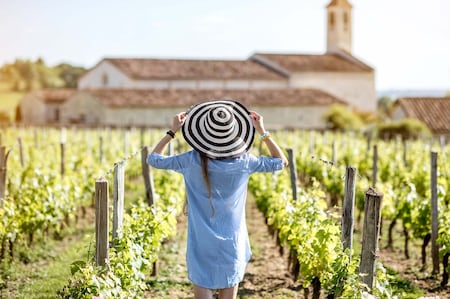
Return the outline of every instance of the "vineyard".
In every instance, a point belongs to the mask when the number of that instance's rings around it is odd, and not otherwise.
[[[173,253],[174,244],[183,244],[185,196],[182,177],[172,172],[150,169],[145,163],[145,158],[152,145],[164,134],[161,130],[52,128],[7,128],[0,131],[0,178],[1,298],[90,298],[102,296],[106,298],[173,298],[174,294],[185,299],[192,295],[189,285],[184,278],[170,287],[175,293],[165,295],[167,285],[164,276],[174,274],[163,267],[170,267],[164,260]],[[253,175],[249,183],[250,204],[259,210],[272,250],[285,265],[277,265],[275,276],[282,281],[279,288],[290,289],[283,298],[413,298],[434,295],[444,298],[450,291],[448,280],[450,245],[450,169],[449,146],[438,140],[380,140],[357,134],[324,132],[281,131],[272,133],[291,158],[290,168],[278,173]],[[67,271],[53,291],[43,294],[25,294],[22,285],[14,283],[16,264],[26,264],[29,252],[37,251],[46,243],[67,238],[81,222],[89,227],[79,259],[64,261]],[[373,217],[375,222],[374,248],[368,256],[373,256],[374,277],[360,274],[368,259],[365,254],[367,224]],[[168,155],[189,149],[179,137],[171,144]],[[244,289],[241,298],[270,298],[276,293],[253,294]],[[375,210],[368,203],[374,196],[379,202],[379,214],[366,214]],[[176,264],[169,265],[182,271],[183,250],[179,249]],[[257,140],[253,150],[255,154],[267,154]],[[395,271],[400,262],[407,265],[408,274]],[[260,237],[254,249],[263,247]]]

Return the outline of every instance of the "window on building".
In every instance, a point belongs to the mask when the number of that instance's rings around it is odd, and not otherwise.
[[[348,19],[348,13],[346,12],[345,11],[343,16],[344,18],[344,30],[348,30],[348,22],[349,24]]]
[[[334,18],[334,14],[335,13],[331,12],[329,14],[329,25],[332,30],[334,27],[335,22]]]
[[[103,73],[102,78],[102,84],[103,86],[107,86],[108,84],[108,75],[105,73]]]

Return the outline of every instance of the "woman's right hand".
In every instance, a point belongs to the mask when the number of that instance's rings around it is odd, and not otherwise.
[[[263,122],[263,116],[254,111],[250,111],[250,116],[252,120],[254,126],[256,130],[259,134],[263,134],[265,131],[264,125]]]

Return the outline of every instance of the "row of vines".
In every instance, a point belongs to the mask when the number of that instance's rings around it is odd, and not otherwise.
[[[383,193],[382,214],[382,223],[389,226],[389,232],[385,243],[387,248],[392,248],[393,230],[396,224],[402,224],[405,240],[404,252],[408,259],[408,240],[414,238],[422,240],[422,272],[426,269],[426,248],[429,244],[431,233],[431,220],[430,151],[434,150],[439,152],[437,187],[439,211],[439,231],[437,240],[440,250],[440,258],[443,265],[441,287],[448,286],[448,258],[450,251],[450,194],[447,189],[450,184],[450,160],[448,156],[448,146],[416,141],[377,141],[378,155],[377,172],[373,171],[374,167],[370,141],[365,138],[346,135],[290,132],[281,132],[276,135],[277,140],[282,140],[284,147],[291,148],[295,154],[295,164],[301,187],[294,201],[288,173],[254,176],[250,183],[250,189],[255,195],[259,209],[263,212],[271,229],[275,230],[280,247],[287,245],[290,250],[290,267],[294,275],[306,287],[312,284],[317,297],[321,287],[330,299],[338,295],[347,298],[360,298],[368,291],[367,287],[361,284],[358,271],[359,257],[354,251],[344,250],[342,246],[340,222],[346,167],[350,165],[357,168],[356,201],[355,212],[359,223],[364,211],[365,192],[372,186]],[[378,298],[390,298],[395,295],[391,293],[386,274],[382,264],[378,262],[378,274],[374,288],[371,293]]]
[[[7,169],[6,190],[0,210],[1,221],[0,225],[1,257],[2,262],[7,263],[17,258],[18,248],[32,248],[39,242],[44,242],[48,238],[62,238],[63,232],[81,217],[85,217],[86,210],[94,205],[95,181],[101,177],[112,181],[114,164],[120,161],[126,165],[126,188],[136,188],[136,184],[127,184],[141,175],[141,149],[145,143],[151,143],[154,132],[134,130],[24,129],[18,128],[1,131],[1,145],[7,154],[2,158],[6,160]],[[181,178],[172,176],[168,173],[162,173],[154,178],[157,197],[153,206],[149,206],[144,202],[145,190],[143,186],[138,200],[129,205],[123,222],[121,238],[114,240],[114,247],[110,247],[110,256],[107,267],[96,267],[94,252],[89,252],[86,260],[74,262],[70,267],[73,275],[62,289],[58,291],[58,296],[64,298],[89,298],[100,295],[110,298],[125,298],[138,297],[145,291],[145,276],[150,272],[164,239],[175,234],[176,215],[181,211],[184,197],[183,190],[179,188]],[[7,277],[2,276],[2,288],[7,286]]]
[[[264,213],[271,228],[276,231],[281,246],[288,245],[290,253],[290,267],[296,278],[306,287],[311,284],[327,293],[331,297],[360,298],[369,291],[360,281],[358,270],[358,255],[342,247],[339,209],[343,197],[345,167],[351,165],[357,168],[356,211],[360,219],[364,210],[364,193],[374,181],[371,149],[366,138],[359,136],[290,131],[273,133],[283,148],[291,148],[295,154],[295,164],[301,186],[294,202],[288,172],[255,175],[248,185],[254,194],[259,208]],[[163,133],[158,131],[118,130],[86,130],[26,129],[16,128],[1,131],[1,145],[9,151],[6,193],[0,213],[1,260],[14,258],[15,246],[32,247],[36,237],[43,238],[57,236],[72,222],[83,216],[86,208],[92,206],[96,179],[102,177],[111,182],[114,164],[120,161],[126,164],[126,189],[130,192],[127,182],[141,175],[141,162],[138,154],[144,145],[150,145]],[[165,171],[158,171],[153,174],[156,198],[154,205],[150,206],[144,201],[145,189],[141,199],[129,206],[124,217],[121,237],[111,241],[109,259],[106,267],[97,267],[92,252],[87,260],[77,261],[71,265],[72,276],[58,294],[61,298],[91,298],[98,295],[107,298],[129,298],[142,296],[147,288],[146,276],[150,275],[164,240],[176,234],[176,216],[181,212],[185,197],[181,177]],[[375,188],[384,194],[382,213],[383,224],[391,227],[386,246],[392,246],[392,231],[397,224],[403,226],[405,241],[404,254],[408,257],[408,241],[412,238],[423,240],[424,249],[428,245],[431,230],[430,213],[430,150],[439,152],[438,168],[439,242],[441,258],[445,259],[450,254],[450,195],[448,191],[450,164],[447,146],[408,140],[407,147],[398,141],[377,141],[379,161]],[[392,298],[384,266],[378,263],[378,274],[374,290],[369,290],[377,297]],[[448,284],[443,276],[442,285]],[[424,257],[423,268],[427,268]]]

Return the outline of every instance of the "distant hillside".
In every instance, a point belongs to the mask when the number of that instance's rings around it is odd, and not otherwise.
[[[388,90],[381,90],[377,91],[377,96],[378,98],[386,96],[392,98],[390,99],[395,100],[400,97],[444,97],[450,90],[450,86],[449,89],[445,89],[439,90],[440,89],[432,90],[394,90],[396,89]]]

